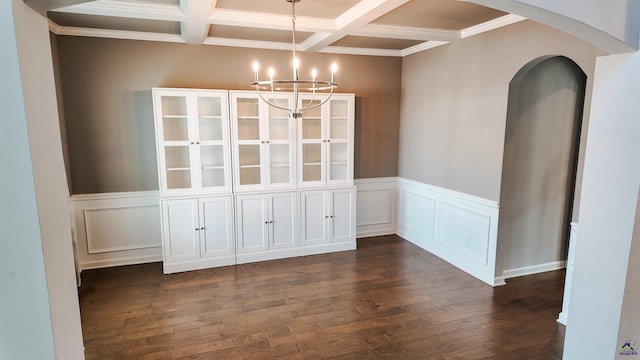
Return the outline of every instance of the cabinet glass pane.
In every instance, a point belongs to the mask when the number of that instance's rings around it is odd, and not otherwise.
[[[260,138],[259,124],[259,120],[256,116],[255,118],[238,118],[238,140],[259,140]]]
[[[162,121],[163,123],[163,136],[165,141],[188,141],[188,124],[187,117],[176,117],[164,116]]]
[[[330,121],[330,139],[347,139],[348,129],[348,120],[340,118],[332,118]]]
[[[319,164],[309,165],[305,164],[304,166],[303,164],[303,181],[320,181],[321,179],[321,167]]]
[[[221,117],[202,117],[202,115],[199,119],[199,137],[201,141],[216,141],[223,140],[222,119]]]
[[[348,101],[346,100],[330,100],[330,117],[333,118],[347,118],[348,116]]]
[[[289,125],[290,123],[288,111],[283,110],[270,107],[269,110],[269,139],[274,140],[289,140]],[[283,106],[288,107],[288,100],[284,99],[278,99],[278,103]]]
[[[290,179],[289,144],[270,144],[270,182],[274,184],[277,183],[289,183]]]
[[[200,147],[202,167],[205,168],[209,168],[213,167],[224,168],[224,151],[222,145],[201,145]]]
[[[166,166],[167,170],[178,169],[189,169],[190,167],[189,146],[169,146],[165,148],[165,156]]]
[[[239,117],[255,117],[259,116],[259,104],[258,99],[250,98],[237,98],[237,113]]]
[[[304,117],[315,118],[320,118],[321,116],[321,107],[319,106],[314,108],[307,110],[304,111]],[[302,107],[315,106],[320,104],[322,102],[319,100],[315,100],[311,101],[305,100],[301,100],[302,106]]]
[[[317,140],[321,139],[321,119],[319,118],[315,119],[311,118],[302,118],[302,138],[305,139],[317,139]]]
[[[191,174],[190,170],[167,170],[167,189],[183,189],[191,187]]]
[[[240,185],[261,184],[260,165],[260,145],[238,145],[239,157],[239,164],[240,168],[239,175],[240,179],[239,180]]]
[[[261,183],[260,168],[256,167],[250,167],[246,168],[241,166],[240,171],[240,180],[239,178],[240,185],[255,185]]]
[[[345,180],[347,177],[347,162],[348,152],[346,143],[329,143],[330,149],[330,169],[329,180]]]
[[[303,144],[302,154],[303,158],[303,181],[321,181],[321,144]]]
[[[198,112],[199,116],[222,116],[222,112],[221,99],[217,97],[198,97]]]
[[[162,110],[162,114],[165,116],[186,116],[187,114],[186,97],[182,96],[161,96]]]
[[[202,168],[202,187],[220,187],[225,186],[225,178],[224,169],[216,168]]]

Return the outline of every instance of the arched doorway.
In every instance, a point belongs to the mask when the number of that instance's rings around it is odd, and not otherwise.
[[[521,69],[510,82],[505,137],[500,200],[500,219],[498,227],[498,248],[496,266],[496,276],[506,278],[561,268],[567,256],[569,229],[572,214],[580,132],[583,112],[586,76],[576,63],[564,56],[545,56],[532,61]]]

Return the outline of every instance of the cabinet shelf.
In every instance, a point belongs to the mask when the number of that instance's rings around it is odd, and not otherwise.
[[[187,119],[187,115],[186,114],[184,115],[163,115],[162,117],[166,119]]]
[[[177,168],[169,168],[165,169],[169,172],[172,171],[189,171],[192,169],[189,167],[181,167]]]
[[[216,170],[225,169],[225,167],[223,166],[202,166],[202,169],[209,170]]]
[[[317,166],[323,164],[320,162],[307,162],[302,164],[305,166]]]
[[[292,165],[289,163],[277,163],[273,164],[272,162],[271,167],[288,167]]]
[[[334,165],[346,165],[349,163],[346,161],[335,161],[337,162],[332,162],[329,164]]]
[[[222,116],[220,115],[200,115],[199,118],[202,119],[222,119]]]
[[[243,168],[259,168],[262,166],[260,165],[241,165],[238,167]]]

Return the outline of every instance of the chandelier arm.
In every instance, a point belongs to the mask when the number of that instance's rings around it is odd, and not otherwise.
[[[304,107],[301,108],[300,111],[304,111],[312,109],[319,107],[323,105],[329,101],[333,93],[334,87],[331,87],[331,90],[326,99],[322,100],[319,104],[316,104],[312,106]]]
[[[269,105],[279,109],[290,112],[292,111],[288,108],[284,107],[279,104],[270,102],[265,98],[257,85],[256,86],[256,90],[259,96],[263,101]]]

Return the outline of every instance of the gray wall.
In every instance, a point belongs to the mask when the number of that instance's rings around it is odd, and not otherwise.
[[[569,59],[562,57],[553,57],[536,60],[526,66],[511,82],[508,105],[500,202],[500,221],[498,227],[498,254],[496,272],[500,275],[500,269],[510,270],[566,260],[576,160],[578,136],[581,122],[585,81],[584,74]]]
[[[154,140],[151,87],[182,87],[248,90],[253,77],[251,66],[256,59],[265,67],[277,64],[285,64],[275,70],[281,74],[289,74],[290,52],[107,39],[59,36],[53,40],[57,51],[63,99],[72,192],[76,194],[109,192],[154,190],[158,188]],[[356,93],[355,178],[396,176],[400,101],[401,58],[351,56],[313,53],[301,55],[302,67],[316,66],[321,74],[327,74],[331,63],[335,61],[340,65],[336,80],[340,85],[339,92]]]
[[[589,109],[591,82],[597,49],[586,43],[569,35],[530,21],[524,21],[519,23],[404,58],[402,72],[402,91],[398,172],[401,177],[477,196],[495,201],[499,199],[509,82],[520,69],[530,61],[544,55],[563,55],[575,61],[588,76],[585,108]],[[581,147],[577,183],[580,184],[584,151]],[[588,115],[583,119],[583,124],[588,124]],[[582,138],[586,138],[583,129]]]

